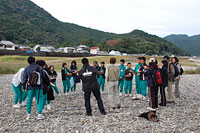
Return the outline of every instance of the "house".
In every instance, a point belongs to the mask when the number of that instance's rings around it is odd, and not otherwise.
[[[30,46],[18,45],[18,49],[21,51],[32,51],[32,48]]]
[[[64,48],[62,47],[57,49],[56,48],[55,52],[64,52]]]
[[[55,48],[53,46],[47,45],[36,45],[33,49],[34,52],[40,52],[38,51],[45,52],[55,52]]]
[[[64,47],[63,52],[66,53],[74,53],[75,52],[75,48],[71,47]]]
[[[99,53],[100,51],[99,47],[97,46],[93,47],[91,47],[90,50],[90,54],[95,54],[95,55]]]
[[[0,49],[12,50],[16,50],[17,49],[17,45],[9,41],[2,40],[1,42],[0,40]]]
[[[79,53],[89,53],[89,47],[88,47],[84,45],[80,45],[76,47],[76,51]]]
[[[121,53],[118,51],[111,50],[113,51],[109,52],[109,55],[117,56],[121,56]]]

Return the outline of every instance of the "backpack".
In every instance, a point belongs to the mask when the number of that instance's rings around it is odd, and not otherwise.
[[[180,66],[180,75],[183,75],[184,71],[181,65]]]
[[[161,75],[160,70],[154,70],[152,77],[152,78],[154,85],[161,85],[162,83],[162,79]]]
[[[36,70],[32,72],[28,81],[28,84],[31,86],[36,86],[41,84],[40,77],[39,68],[41,67],[37,66]]]
[[[174,65],[174,68],[175,72],[174,77],[176,77],[180,75],[178,68],[176,64],[172,64]]]

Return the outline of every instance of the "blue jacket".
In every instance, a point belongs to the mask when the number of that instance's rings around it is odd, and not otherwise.
[[[152,78],[154,71],[154,70],[158,70],[158,66],[156,65],[152,65],[148,67],[144,72],[144,76],[148,77],[147,78],[147,86],[150,87],[154,86],[154,84]]]
[[[28,67],[25,68],[23,78],[22,85],[23,83],[23,88],[25,89],[26,88],[26,84],[28,80],[33,72],[34,71],[36,70],[37,66],[37,64],[35,63],[30,64]],[[42,80],[43,74],[43,70],[40,66],[39,73],[40,73],[40,77],[41,85],[32,87],[33,86],[28,86],[28,89],[43,89],[43,78]]]

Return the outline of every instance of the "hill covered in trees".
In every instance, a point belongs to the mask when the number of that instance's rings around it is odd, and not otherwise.
[[[167,37],[163,38],[170,42],[174,44],[183,50],[187,52],[192,55],[200,56],[200,35],[195,35],[190,37],[187,35],[168,35],[170,36],[165,36]]]
[[[75,24],[62,22],[53,17],[53,16],[29,0],[0,0],[0,40],[9,40],[17,44],[31,45],[35,44],[48,45],[52,45],[56,47],[67,46],[75,46],[81,44],[92,46],[98,45],[103,50],[113,49],[128,53],[136,53],[157,54],[159,55],[164,54],[187,55],[184,51],[176,47],[176,46],[157,36],[149,34],[139,30],[135,30],[129,33],[125,34],[118,34],[110,33],[79,26]],[[112,46],[105,43],[109,40],[117,40],[120,44]]]

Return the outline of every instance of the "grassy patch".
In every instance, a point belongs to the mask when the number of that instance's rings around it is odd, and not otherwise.
[[[186,74],[200,74],[200,67],[199,67],[195,70],[187,70],[183,73]]]

